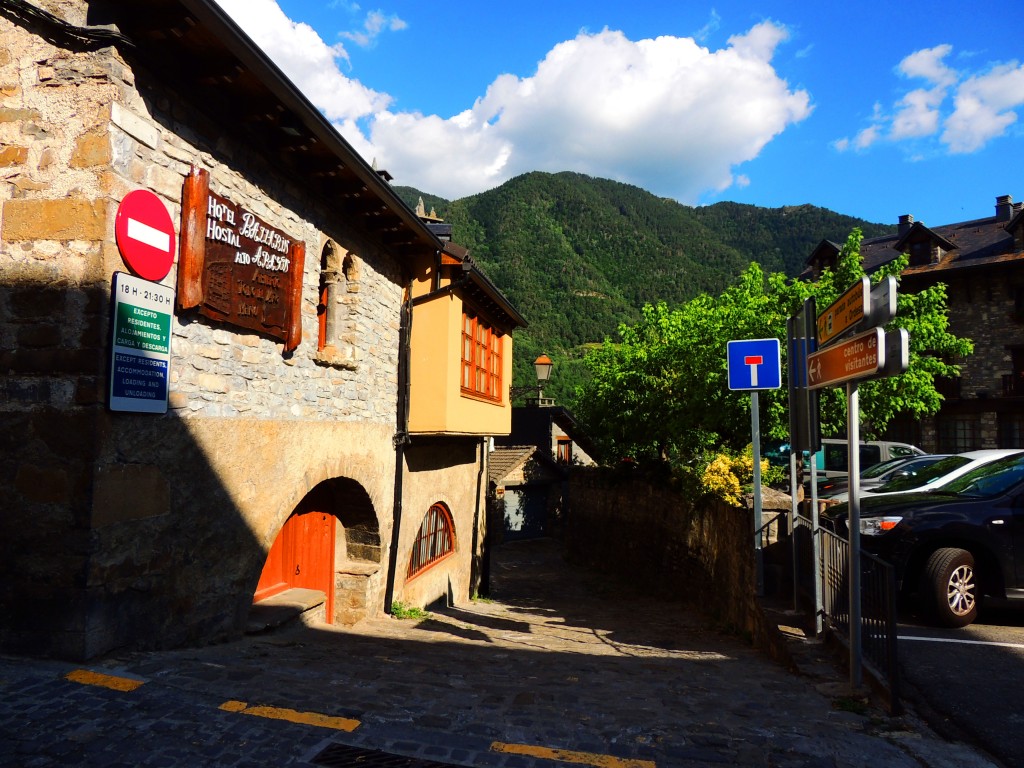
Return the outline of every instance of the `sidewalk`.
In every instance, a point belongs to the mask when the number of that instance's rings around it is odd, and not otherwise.
[[[348,631],[298,625],[210,648],[114,655],[84,666],[99,677],[65,676],[84,665],[0,657],[0,766],[174,766],[449,765],[514,767],[584,765],[637,768],[710,765],[810,767],[855,766],[980,768],[994,764],[970,747],[941,740],[910,714],[897,720],[846,695],[840,671],[811,654],[799,654],[802,673],[794,674],[682,606],[629,594],[629,589],[564,565],[553,541],[504,544],[493,559],[494,599],[436,612],[424,620],[375,619]]]

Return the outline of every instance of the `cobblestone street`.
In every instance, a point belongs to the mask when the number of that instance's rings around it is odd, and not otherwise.
[[[911,715],[895,719],[843,696],[842,673],[826,664],[795,675],[683,606],[643,598],[562,563],[555,544],[547,540],[504,545],[494,558],[495,599],[435,612],[424,620],[370,620],[350,630],[297,625],[223,645],[171,652],[115,654],[86,665],[0,657],[0,766],[202,766],[427,765],[434,763],[473,766],[751,766],[989,766],[993,764],[966,745],[945,742]],[[413,759],[386,763],[381,752]]]

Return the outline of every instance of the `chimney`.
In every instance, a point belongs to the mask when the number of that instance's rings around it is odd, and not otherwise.
[[[1008,221],[1013,217],[1015,207],[1013,203],[1012,196],[1008,195],[1003,195],[996,198],[996,220],[1001,222]]]
[[[898,235],[902,237],[904,235],[908,232],[914,223],[914,215],[906,214],[899,217],[898,231]]]

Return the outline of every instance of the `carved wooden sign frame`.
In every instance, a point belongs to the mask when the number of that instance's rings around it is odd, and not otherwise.
[[[301,302],[305,244],[270,226],[250,211],[209,190],[209,172],[194,166],[185,180],[183,188],[177,295],[178,308],[182,310],[198,307],[200,313],[211,319],[258,331],[283,341],[286,353],[294,350],[301,341]]]

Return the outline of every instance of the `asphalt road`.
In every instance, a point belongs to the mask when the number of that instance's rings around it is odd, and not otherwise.
[[[939,730],[975,743],[1010,768],[1024,768],[1024,606],[985,606],[977,623],[962,629],[937,629],[909,616],[901,617],[899,650],[906,698]]]

